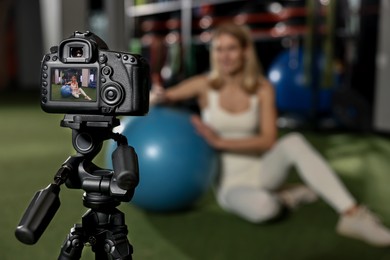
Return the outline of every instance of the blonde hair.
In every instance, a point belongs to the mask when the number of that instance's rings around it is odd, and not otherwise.
[[[232,36],[238,40],[242,48],[246,49],[246,55],[244,64],[243,69],[243,78],[241,86],[249,93],[254,93],[258,88],[259,84],[259,80],[262,75],[262,71],[252,39],[250,32],[250,29],[246,26],[238,25],[231,23],[225,23],[220,25],[214,29],[212,37],[212,41],[221,35],[226,34]],[[215,89],[219,89],[223,85],[224,81],[219,69],[213,53],[213,48],[211,48],[210,62],[211,66],[211,70],[209,76],[209,83],[211,87]]]

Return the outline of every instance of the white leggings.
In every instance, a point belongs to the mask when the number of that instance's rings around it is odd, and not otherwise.
[[[236,214],[249,221],[257,223],[265,221],[277,216],[281,208],[280,200],[274,191],[281,186],[288,176],[290,166],[295,166],[301,179],[307,185],[339,213],[341,213],[354,205],[356,201],[348,191],[340,180],[323,158],[305,139],[302,135],[295,133],[291,133],[282,138],[276,143],[272,149],[263,156],[260,174],[261,186],[259,188],[240,186],[236,187],[232,187],[220,194],[225,202],[221,206],[226,210]]]
[[[72,95],[76,98],[80,98],[79,97],[81,93],[85,98],[87,96],[83,89],[80,88],[74,91],[72,91]]]

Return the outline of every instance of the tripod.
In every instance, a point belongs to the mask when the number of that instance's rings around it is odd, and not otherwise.
[[[36,243],[54,216],[60,205],[59,197],[60,185],[65,184],[70,189],[84,189],[83,200],[83,205],[89,209],[82,218],[82,223],[74,225],[61,248],[58,260],[69,260],[80,259],[84,245],[90,245],[95,255],[95,260],[132,259],[133,249],[127,238],[128,231],[125,222],[124,214],[116,208],[122,202],[131,200],[139,180],[137,155],[132,147],[128,146],[126,137],[112,132],[112,128],[119,125],[119,120],[111,116],[89,115],[66,115],[61,122],[61,127],[68,127],[72,129],[72,142],[77,154],[68,158],[62,165],[54,177],[54,182],[44,189],[36,193],[21,220],[15,232],[17,238],[22,242],[28,244]],[[100,152],[104,141],[110,139],[116,140],[118,146],[112,155],[113,171],[101,168],[92,163],[92,159]]]

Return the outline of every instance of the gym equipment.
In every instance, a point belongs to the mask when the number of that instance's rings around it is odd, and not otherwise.
[[[308,79],[306,75],[303,61],[304,51],[300,48],[292,48],[281,52],[272,63],[268,72],[268,77],[275,88],[276,92],[276,101],[278,109],[283,112],[299,112],[307,115],[314,107],[317,112],[326,112],[331,110],[331,102],[332,94],[337,86],[338,76],[336,73],[333,74],[334,78],[335,86],[324,88],[315,87],[308,83]],[[313,75],[319,78],[323,65],[323,55],[317,54],[314,61],[315,68],[317,68],[313,71],[319,75]]]
[[[148,116],[141,118],[131,118],[121,126],[120,133],[127,137],[137,151],[140,169],[142,176],[134,196],[132,203],[146,210],[162,212],[183,210],[190,207],[201,197],[210,186],[216,173],[217,165],[216,153],[196,132],[190,121],[190,113],[172,108],[162,107],[154,107]],[[106,154],[110,155],[115,146],[113,142]],[[107,161],[110,166],[111,161],[107,155]]]
[[[70,86],[71,85],[63,85],[61,88],[60,93],[61,91],[61,96],[64,98],[70,97],[72,94],[72,90]]]

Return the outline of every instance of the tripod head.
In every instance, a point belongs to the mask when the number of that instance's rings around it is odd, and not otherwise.
[[[96,191],[91,181],[92,176],[88,176],[90,172],[94,172],[95,176],[100,176],[111,177],[103,179],[104,186],[100,183],[96,183],[100,188],[99,192],[107,193],[118,198],[123,196],[122,201],[129,201],[132,197],[139,180],[138,160],[134,148],[128,145],[126,137],[122,135],[112,132],[112,129],[120,124],[119,120],[113,116],[93,115],[65,115],[64,119],[60,122],[62,127],[68,127],[72,129],[72,143],[79,156],[84,157],[84,164],[85,172],[79,171],[78,181],[75,175],[70,176],[66,184],[68,188],[84,189],[86,191]],[[104,171],[91,163],[91,161],[100,151],[104,141],[110,139],[117,141],[117,147],[112,156],[113,172],[109,173],[104,173]],[[105,181],[110,181],[106,185]]]
[[[128,146],[126,137],[112,132],[113,128],[120,124],[119,120],[113,116],[97,115],[74,115],[66,114],[61,122],[61,127],[67,127],[72,129],[72,144],[77,154],[68,158],[61,166],[54,177],[54,181],[45,188],[36,193],[25,212],[15,232],[17,239],[26,244],[35,244],[43,233],[54,216],[60,206],[59,194],[61,185],[65,183],[68,188],[84,190],[83,200],[84,206],[92,209],[101,212],[113,209],[123,201],[130,201],[133,196],[136,187],[139,181],[138,159],[133,147]],[[104,140],[114,139],[117,143],[117,148],[112,154],[112,158],[113,170],[103,169],[92,163],[93,158],[101,151]]]

